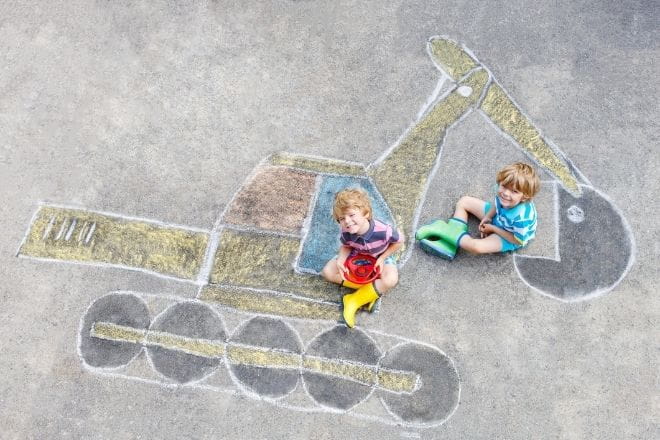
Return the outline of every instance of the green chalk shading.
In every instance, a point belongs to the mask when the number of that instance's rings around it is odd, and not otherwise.
[[[235,287],[230,287],[211,285],[203,288],[199,296],[201,300],[226,306],[238,310],[255,313],[306,319],[338,321],[341,317],[339,303],[335,304],[324,303],[308,299],[285,296]]]
[[[364,166],[355,164],[351,164],[336,160],[321,158],[314,158],[282,152],[271,156],[269,162],[273,165],[279,165],[288,166],[318,173],[335,174],[358,176],[363,176],[366,172]]]
[[[413,238],[411,228],[415,210],[421,201],[422,194],[427,186],[428,179],[439,153],[439,148],[448,127],[459,119],[471,107],[476,104],[490,77],[484,69],[476,71],[458,85],[472,88],[470,96],[464,97],[455,90],[432,108],[427,113],[407,134],[400,144],[379,164],[371,172],[377,186],[395,217],[398,226],[407,233],[406,242],[410,243]]]
[[[445,72],[456,82],[471,70],[478,66],[477,62],[469,55],[455,42],[445,39],[437,38],[429,41],[429,47],[431,55],[436,63],[440,65]]]
[[[338,287],[325,281],[317,275],[303,275],[295,273],[293,269],[293,264],[300,245],[300,240],[296,238],[253,232],[248,232],[226,229],[221,232],[219,247],[215,257],[214,264],[211,275],[211,283],[273,290],[291,293],[305,297],[333,301],[338,301],[341,297]]]
[[[120,265],[148,270],[158,273],[185,279],[194,279],[198,273],[202,264],[208,240],[208,234],[175,227],[159,225],[145,221],[129,220],[109,215],[82,210],[43,206],[39,210],[30,228],[26,241],[19,251],[19,255],[77,262],[94,262]]]
[[[481,108],[493,121],[500,128],[509,135],[543,167],[559,179],[566,189],[576,195],[582,194],[578,182],[563,159],[558,156],[543,139],[538,131],[528,119],[524,116],[499,85],[493,84],[489,89],[483,102]]]

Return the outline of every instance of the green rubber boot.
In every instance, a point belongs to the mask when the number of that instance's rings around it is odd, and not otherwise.
[[[419,228],[416,234],[416,239],[419,240],[426,239],[434,241],[437,240],[442,240],[457,248],[461,237],[467,234],[468,227],[467,223],[460,219],[456,218],[451,218],[446,222],[442,220],[438,220],[428,225],[423,226]]]
[[[419,240],[427,239],[436,240],[440,238],[439,231],[447,227],[447,223],[443,220],[437,220],[421,227],[416,231],[415,238]]]
[[[427,239],[423,239],[419,241],[419,243],[421,248],[426,252],[432,255],[443,258],[443,259],[452,260],[456,257],[457,247],[441,239],[433,240]]]

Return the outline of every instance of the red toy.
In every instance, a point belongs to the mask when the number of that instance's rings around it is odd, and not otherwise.
[[[356,254],[346,259],[345,266],[348,270],[348,272],[345,276],[348,281],[358,284],[366,284],[376,279],[380,276],[380,269],[375,266],[377,260],[373,256],[365,254]]]

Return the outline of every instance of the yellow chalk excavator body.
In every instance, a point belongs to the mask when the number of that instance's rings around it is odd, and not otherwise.
[[[581,299],[610,290],[620,281],[632,263],[634,246],[626,222],[605,196],[592,187],[569,161],[542,137],[484,66],[463,47],[448,38],[430,38],[427,51],[441,72],[441,80],[453,80],[454,87],[431,103],[399,143],[370,165],[285,153],[274,154],[265,159],[245,182],[212,228],[200,229],[74,207],[40,204],[17,255],[22,257],[127,268],[200,286],[195,300],[135,292],[113,292],[95,300],[81,319],[79,349],[83,364],[94,372],[144,380],[167,386],[195,386],[221,391],[240,392],[293,409],[325,411],[330,409],[391,424],[423,428],[442,424],[456,409],[460,392],[458,374],[451,359],[435,347],[390,335],[339,326],[341,291],[316,275],[336,250],[337,228],[327,210],[334,192],[347,185],[362,186],[374,201],[375,216],[393,223],[406,233],[406,246],[398,262],[403,267],[412,250],[418,214],[448,129],[470,111],[482,111],[532,159],[555,178],[559,224],[558,255],[554,259],[514,256],[514,263],[521,278],[536,290],[564,301]],[[594,264],[577,264],[576,237],[583,237]],[[603,214],[611,216],[606,236],[594,218]],[[367,401],[380,399],[384,411],[375,415]],[[305,342],[300,335],[320,326],[319,334]],[[228,317],[243,319],[231,332],[225,325]],[[221,370],[228,372],[226,383],[220,383]],[[570,277],[560,276],[568,267],[572,272]],[[612,260],[611,249],[616,249],[620,256]]]

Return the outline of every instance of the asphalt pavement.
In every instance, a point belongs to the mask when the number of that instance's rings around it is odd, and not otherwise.
[[[0,348],[0,437],[10,439],[217,439],[402,439],[648,439],[660,437],[658,351],[660,230],[656,222],[660,189],[658,144],[659,9],[652,1],[325,1],[316,0],[168,2],[81,1],[19,2],[0,2],[0,236]],[[358,312],[356,329],[348,330],[340,317],[341,291],[317,278],[321,235],[332,243],[332,222],[322,217],[333,191],[342,186],[361,186],[370,191],[379,211],[399,222],[409,240],[400,261],[400,284],[381,299],[374,313]],[[415,227],[449,215],[461,194],[491,199],[496,170],[517,159],[532,163],[541,175],[538,238],[517,255],[472,256],[462,251],[449,262],[423,251],[412,238]]]

